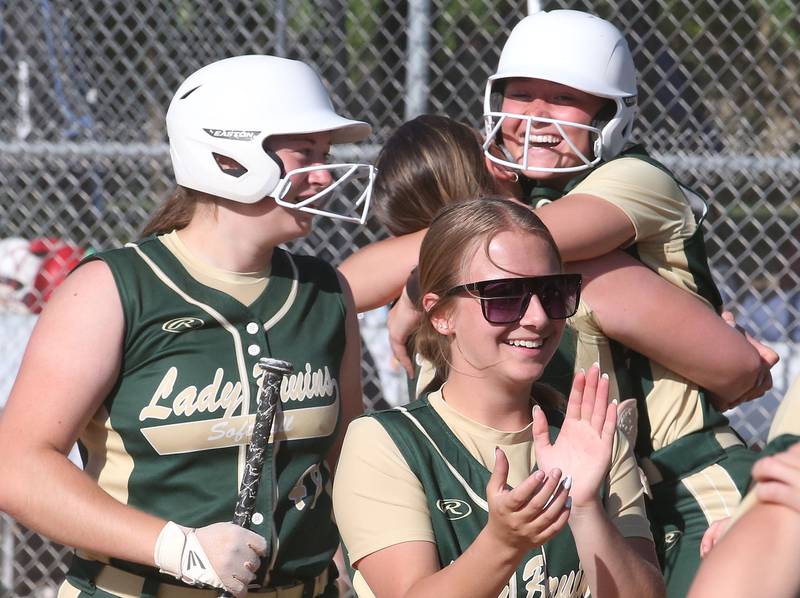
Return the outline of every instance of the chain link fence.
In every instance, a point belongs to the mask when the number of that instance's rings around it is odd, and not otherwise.
[[[83,248],[104,249],[135,238],[147,215],[171,190],[171,173],[163,123],[170,95],[185,75],[213,60],[242,53],[271,53],[309,61],[324,75],[339,110],[372,123],[376,131],[367,144],[335,149],[335,156],[372,160],[384,139],[403,121],[422,112],[444,113],[479,127],[484,86],[510,28],[538,3],[506,0],[332,0],[318,3],[299,0],[231,0],[201,3],[190,0],[31,0],[0,3],[0,166],[2,170],[0,240],[57,238]],[[622,0],[618,1],[544,2],[542,8],[583,8],[610,19],[626,31],[639,70],[641,114],[635,134],[684,181],[704,191],[710,199],[707,233],[710,258],[727,304],[742,325],[781,353],[773,393],[732,413],[734,425],[750,440],[762,439],[781,394],[800,369],[798,226],[800,219],[800,138],[796,116],[800,111],[800,20],[791,0]],[[9,596],[48,596],[62,575],[64,550],[39,538],[3,515],[0,580]],[[365,404],[370,408],[402,400],[403,377],[388,366],[388,346],[383,329],[385,311],[363,316]],[[324,222],[295,247],[338,263],[355,249],[386,234],[374,217],[363,228]],[[5,399],[35,316],[6,308],[0,315],[0,353],[7,357],[0,366],[0,402]],[[10,306],[21,290],[0,270],[0,308]]]

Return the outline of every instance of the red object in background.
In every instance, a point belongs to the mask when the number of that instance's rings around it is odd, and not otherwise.
[[[77,246],[69,244],[58,238],[43,238],[32,240],[30,244],[30,252],[42,258],[42,264],[33,282],[33,289],[25,295],[23,301],[32,313],[40,313],[44,305],[55,289],[78,264],[85,255],[85,251]]]

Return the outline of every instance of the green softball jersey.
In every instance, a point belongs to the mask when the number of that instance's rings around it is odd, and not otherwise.
[[[530,425],[520,431],[506,432],[488,427],[467,418],[446,403],[439,390],[403,407],[376,413],[353,422],[348,429],[336,476],[334,492],[336,515],[352,563],[372,553],[401,542],[424,541],[435,543],[441,567],[447,566],[464,552],[489,521],[485,490],[494,464],[495,447],[501,447],[510,461],[508,484],[515,487],[537,468]],[[583,596],[587,586],[570,529],[566,528],[541,549],[532,550],[524,557],[500,594],[502,598],[522,596],[573,597]],[[618,435],[614,447],[608,479],[601,491],[608,516],[623,536],[652,539],[645,513],[642,489],[631,450],[626,440]],[[552,441],[556,438],[563,416],[548,409],[547,414]],[[358,573],[354,582],[359,595],[364,598],[372,594]]]
[[[86,470],[112,497],[133,507],[186,526],[199,527],[232,519],[256,411],[260,374],[257,361],[264,356],[293,362],[296,373],[283,378],[272,441],[267,453],[252,528],[272,543],[271,562],[263,562],[257,581],[272,586],[315,577],[327,568],[338,543],[329,490],[330,473],[324,459],[334,441],[340,414],[339,371],[345,344],[345,306],[335,269],[317,258],[293,255],[276,247],[265,277],[254,283],[262,289],[244,304],[231,295],[200,282],[177,250],[175,235],[149,239],[90,257],[107,264],[113,275],[125,315],[124,351],[118,380],[80,439],[88,454]],[[116,567],[150,577],[158,572],[132,563],[111,560]],[[102,561],[103,556],[82,554]]]
[[[708,263],[701,225],[706,209],[705,201],[695,192],[677,181],[668,169],[648,156],[641,146],[635,146],[614,159],[605,162],[572,180],[563,191],[534,187],[530,199],[532,204],[541,206],[541,201],[568,200],[570,195],[587,194],[606,200],[622,210],[632,223],[636,235],[627,251],[666,280],[693,294],[716,310],[721,309],[721,297],[713,281]],[[726,425],[729,421],[711,406],[703,389],[660,365],[610,339],[602,352],[613,357],[614,363],[610,370],[627,372],[619,382],[621,398],[635,397],[638,403],[639,419],[639,434],[636,447],[637,455],[647,456],[674,441],[691,433]],[[602,328],[588,305],[585,310],[569,321],[579,334],[579,340],[589,338],[604,339]]]

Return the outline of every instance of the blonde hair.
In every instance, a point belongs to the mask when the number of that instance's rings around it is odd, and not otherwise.
[[[434,327],[431,321],[433,314],[445,312],[453,303],[454,297],[446,295],[448,291],[463,282],[463,274],[476,252],[482,247],[488,257],[489,244],[500,232],[517,231],[533,235],[545,241],[558,264],[562,263],[559,251],[549,231],[543,223],[530,209],[515,201],[498,197],[485,197],[455,203],[444,208],[433,221],[421,245],[419,262],[420,296],[430,293],[438,295],[439,299],[435,306],[423,317],[415,334],[415,346],[418,353],[433,364],[436,374],[429,389],[444,382],[449,374],[451,357],[451,337],[440,334]],[[551,389],[537,384],[537,400],[557,409],[561,407],[560,396]]]

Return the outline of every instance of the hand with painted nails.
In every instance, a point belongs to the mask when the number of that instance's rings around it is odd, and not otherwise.
[[[595,363],[586,374],[579,372],[575,376],[568,401],[566,415],[555,443],[550,442],[547,419],[542,409],[535,405],[532,430],[537,464],[546,471],[557,468],[572,478],[571,496],[573,509],[579,508],[599,500],[598,489],[605,478],[610,466],[617,416],[617,404],[608,404],[608,376],[600,376],[599,366]]]
[[[501,449],[497,448],[495,452],[495,465],[490,479],[487,485],[487,498],[489,505],[489,520],[485,531],[500,541],[512,545],[515,549],[526,551],[542,545],[556,535],[567,523],[569,516],[569,483],[561,483],[561,470],[550,470],[547,474],[541,469],[534,472],[515,488],[510,488],[507,483],[509,465],[507,457]]]

